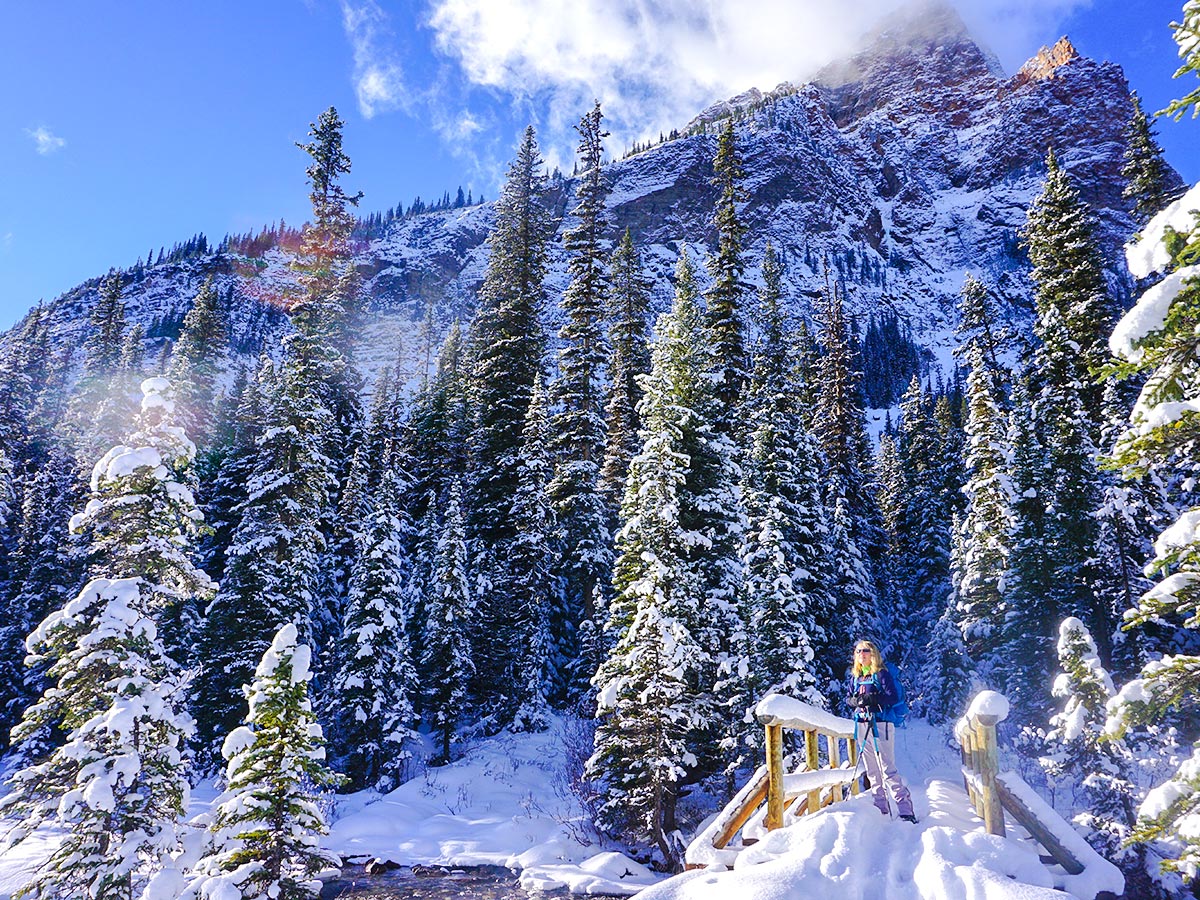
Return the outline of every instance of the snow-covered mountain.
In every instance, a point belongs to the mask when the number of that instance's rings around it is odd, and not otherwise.
[[[798,312],[807,313],[829,276],[845,282],[850,309],[864,315],[883,308],[900,312],[920,342],[944,359],[954,321],[955,298],[966,270],[975,272],[994,288],[1013,321],[1027,320],[1032,296],[1019,236],[1028,205],[1041,186],[1047,149],[1052,147],[1100,218],[1115,293],[1125,297],[1129,280],[1117,249],[1133,230],[1120,172],[1131,105],[1121,67],[1081,57],[1065,37],[1008,77],[950,8],[934,4],[891,20],[874,33],[860,52],[823,70],[811,83],[746,93],[702,112],[679,136],[606,166],[612,236],[630,227],[656,283],[656,299],[664,307],[671,293],[669,276],[684,245],[702,259],[716,237],[710,222],[717,191],[710,183],[719,120],[734,114],[747,175],[748,277],[756,280],[758,259],[769,240],[784,261],[786,289]],[[485,240],[495,217],[491,203],[412,216],[389,223],[383,236],[364,243],[358,254],[366,311],[362,363],[368,371],[399,356],[412,375],[428,355],[417,336],[428,303],[441,326],[469,316],[487,263]],[[147,366],[154,365],[206,276],[214,273],[224,295],[231,289],[235,351],[248,356],[274,345],[286,323],[283,295],[290,278],[284,252],[276,247],[257,257],[203,254],[130,272],[125,290],[128,317],[147,327]],[[98,290],[98,280],[77,287],[50,304],[52,327],[58,347],[80,347]],[[569,226],[575,183],[562,177],[551,180],[547,195],[559,236]],[[566,280],[565,255],[558,240],[552,244],[547,314],[552,325]]]

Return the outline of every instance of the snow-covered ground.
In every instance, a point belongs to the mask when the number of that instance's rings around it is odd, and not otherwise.
[[[666,880],[600,842],[575,795],[567,788],[572,723],[557,719],[545,734],[502,734],[475,742],[461,759],[445,767],[430,768],[384,797],[367,791],[338,799],[327,846],[349,860],[383,859],[404,865],[500,865],[521,870],[521,884],[529,891],[566,887],[576,894],[631,895],[645,888],[638,900],[769,900],[817,896],[891,900],[1061,900],[1070,895],[1091,898],[1101,886],[1096,871],[1073,878],[1040,863],[1038,846],[1011,825],[1008,840],[984,834],[961,786],[958,752],[947,745],[945,730],[915,720],[897,734],[897,757],[901,773],[911,785],[919,822],[915,825],[881,816],[865,795],[770,834],[740,855],[732,872],[694,871]],[[40,834],[0,857],[0,900],[6,900],[47,853],[51,835]],[[216,794],[203,787],[193,797],[192,812],[199,812]]]
[[[630,895],[661,878],[636,862],[600,844],[577,797],[567,788],[569,722],[555,718],[549,731],[538,734],[502,734],[476,743],[460,760],[443,767],[431,768],[380,799],[362,793],[343,800],[325,845],[347,859],[364,860],[378,858],[406,865],[500,865],[521,870],[521,884],[529,891],[566,887],[578,894]]]

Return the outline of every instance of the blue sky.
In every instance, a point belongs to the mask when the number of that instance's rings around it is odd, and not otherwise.
[[[0,328],[7,328],[40,298],[51,299],[85,279],[203,232],[213,241],[279,220],[300,223],[308,213],[304,155],[294,147],[320,111],[334,104],[346,120],[345,147],[355,166],[344,184],[363,193],[366,213],[464,188],[492,198],[524,124],[535,123],[550,162],[571,166],[572,125],[596,97],[604,103],[612,152],[686,122],[706,104],[754,86],[768,89],[785,80],[795,81],[853,44],[861,29],[900,0],[866,0],[857,4],[790,0],[755,0],[750,17],[742,0],[394,0],[210,0],[204,3],[58,1],[5,4],[0,20]],[[1178,63],[1167,23],[1180,15],[1181,0],[957,0],[956,5],[980,41],[992,47],[1010,72],[1040,47],[1066,32],[1084,55],[1119,62],[1151,111],[1185,90],[1170,78]],[[1200,179],[1200,121],[1157,123],[1168,158],[1191,183]]]

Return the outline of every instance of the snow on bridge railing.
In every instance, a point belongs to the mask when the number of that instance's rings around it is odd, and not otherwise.
[[[772,694],[762,700],[755,709],[756,718],[765,728],[766,761],[715,819],[695,838],[686,851],[685,860],[690,869],[714,864],[732,866],[737,850],[728,846],[738,831],[743,831],[743,845],[751,843],[755,839],[746,835],[757,824],[751,821],[766,800],[760,823],[763,829],[772,830],[783,826],[785,810],[795,818],[846,798],[847,785],[851,795],[859,793],[855,775],[857,760],[853,721],[833,715],[813,705],[779,694]],[[784,729],[801,732],[804,736],[803,765],[790,775],[784,773],[783,734]],[[822,767],[822,756],[828,765]],[[797,806],[794,801],[804,798]]]
[[[1006,837],[1005,811],[1043,846],[1067,874],[1065,887],[1079,897],[1119,896],[1124,890],[1124,877],[1116,866],[1102,857],[1061,816],[1030,788],[1016,772],[1000,770],[996,726],[1008,716],[1009,705],[1005,696],[993,691],[981,691],[973,699],[965,716],[957,721],[954,729],[961,746],[964,784],[972,804],[989,834]]]

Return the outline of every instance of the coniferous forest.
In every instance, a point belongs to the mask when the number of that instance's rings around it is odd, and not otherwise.
[[[1013,705],[1004,736],[1024,757],[1030,779],[1072,794],[1087,841],[1123,868],[1133,896],[1165,896],[1194,880],[1200,860],[1200,723],[1197,311],[1200,301],[1200,229],[1176,203],[1165,231],[1157,215],[1180,196],[1140,104],[1127,128],[1126,197],[1145,234],[1128,259],[1141,297],[1130,313],[1112,284],[1086,192],[1049,147],[1043,184],[1019,237],[1036,303],[1029,334],[1001,316],[995,286],[968,272],[958,298],[953,371],[941,370],[894,311],[854,317],[837,260],[821,260],[827,284],[804,318],[774,247],[749,271],[743,148],[735,115],[723,120],[712,163],[708,254],[680,253],[669,307],[656,316],[641,250],[607,219],[603,115],[599,103],[578,121],[578,164],[562,246],[568,258],[566,291],[550,298],[545,285],[552,213],[535,129],[526,130],[499,195],[473,314],[446,327],[416,383],[394,365],[369,380],[355,362],[364,300],[354,245],[421,208],[360,218],[342,120],[332,107],[318,116],[303,146],[312,219],[224,241],[215,252],[248,256],[255,241],[288,251],[287,336],[246,367],[229,319],[237,298],[207,282],[159,359],[143,358],[146,333],[124,315],[129,270],[103,278],[82,348],[54,348],[40,307],[3,340],[0,402],[0,730],[9,847],[51,822],[69,835],[27,888],[34,897],[310,897],[322,865],[323,791],[390,790],[414,776],[417,748],[428,741],[433,767],[455,759],[464,740],[489,733],[542,731],[557,714],[585,719],[587,798],[599,829],[666,867],[676,865],[700,795],[725,799],[762,757],[762,733],[748,711],[769,692],[783,692],[840,714],[848,649],[870,635],[902,671],[913,716],[951,724],[981,687],[1002,691]],[[205,847],[182,867],[178,829],[191,783],[215,775],[225,791],[209,817]],[[1200,8],[1191,2],[1177,31],[1188,71],[1200,73]],[[1169,110],[1179,117],[1200,109],[1195,91]],[[867,410],[890,409],[882,429],[868,430]],[[212,253],[203,236],[172,254]],[[460,190],[433,208],[471,206]],[[549,303],[562,310],[554,332],[545,327]]]

